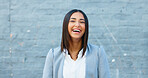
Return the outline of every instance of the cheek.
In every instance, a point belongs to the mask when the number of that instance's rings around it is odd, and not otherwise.
[[[72,22],[71,24],[70,22],[68,25],[68,30],[71,30],[73,26]]]
[[[85,33],[85,25],[83,25],[82,28],[84,31]]]
[[[71,26],[72,25],[68,24],[68,32],[72,31],[71,30]]]

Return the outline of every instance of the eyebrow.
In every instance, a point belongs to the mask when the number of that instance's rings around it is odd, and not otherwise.
[[[83,20],[85,19],[81,19],[79,20]]]
[[[69,18],[72,19],[77,19],[75,18]],[[79,20],[83,20],[85,19],[81,19]]]
[[[72,19],[77,19],[75,18],[69,18]]]

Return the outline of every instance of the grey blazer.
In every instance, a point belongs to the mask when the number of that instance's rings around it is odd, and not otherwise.
[[[87,45],[86,54],[86,69],[85,74],[86,76],[84,77],[89,78],[110,78],[110,74],[109,65],[107,59],[106,54],[102,46],[98,46],[100,47],[90,44]],[[58,48],[50,49],[49,51],[46,58],[45,65],[43,71],[43,78],[63,78],[63,68],[65,56],[64,55],[62,51],[61,53],[61,49],[60,47],[56,47]]]

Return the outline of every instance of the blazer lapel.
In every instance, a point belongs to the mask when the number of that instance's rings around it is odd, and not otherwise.
[[[63,56],[60,64],[58,74],[58,78],[63,78],[63,69],[64,61],[65,57]],[[63,54],[62,53],[62,55],[63,55]]]
[[[97,78],[97,68],[96,70],[97,66],[97,60],[96,62],[97,58],[96,56],[98,55],[94,54],[97,52],[93,52],[95,51],[90,49],[92,48],[88,45],[86,56],[86,73],[85,71],[86,75],[85,73],[86,78]]]
[[[53,75],[54,77],[52,78],[63,78],[63,70],[64,60],[65,58],[63,52],[61,54],[60,50],[57,55],[54,57],[56,57],[54,63],[54,71],[53,69],[54,73]]]

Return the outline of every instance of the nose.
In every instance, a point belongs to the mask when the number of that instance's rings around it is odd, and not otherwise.
[[[80,26],[80,23],[79,22],[76,22],[75,26],[78,26],[76,27]]]

